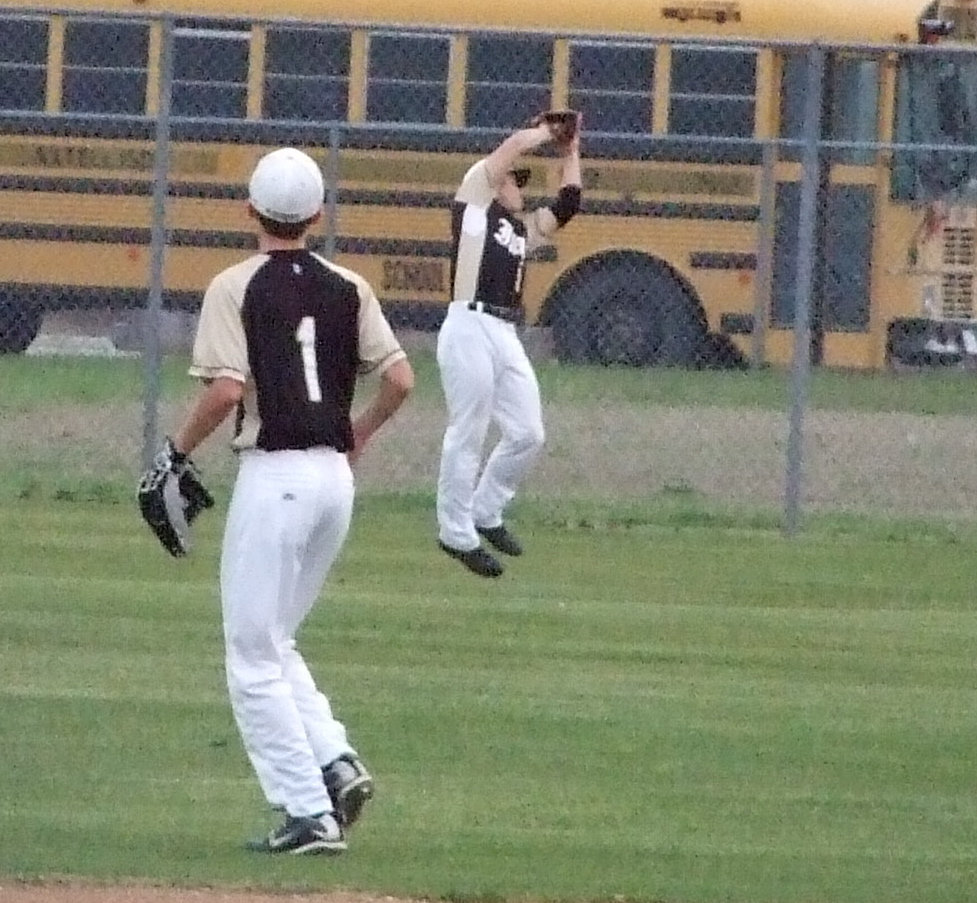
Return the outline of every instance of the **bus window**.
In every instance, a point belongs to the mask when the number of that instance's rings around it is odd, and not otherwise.
[[[266,118],[323,121],[346,120],[348,113],[348,90],[350,59],[350,36],[348,32],[288,28],[270,29],[267,34],[266,49],[266,71],[263,100],[263,113]]]
[[[444,123],[446,119],[447,83],[450,45],[448,37],[398,34],[372,34],[369,40],[369,61],[367,81],[367,120],[375,122],[430,123]]]
[[[45,20],[10,16],[0,18],[0,110],[41,111],[45,106],[46,64],[48,45],[48,26]]]
[[[552,75],[553,41],[548,38],[474,35],[469,39],[468,58],[468,78],[466,124],[471,126],[510,129],[523,126],[534,113],[550,107]]]
[[[972,144],[977,126],[977,61],[958,54],[908,54],[901,60],[898,78],[895,131],[897,143],[948,144]],[[977,177],[977,159],[970,153],[951,151],[899,152],[893,155],[892,195],[898,200],[925,201],[940,199],[964,189]]]
[[[878,61],[833,55],[829,58],[825,88],[826,114],[821,133],[829,140],[868,142],[877,142],[877,131],[879,96],[879,68]],[[802,134],[807,76],[807,54],[802,52],[789,55],[785,58],[781,99],[781,137],[800,140]],[[876,153],[870,149],[840,148],[828,151],[827,156],[832,162],[859,165],[872,165]],[[798,161],[802,152],[799,147],[787,147],[782,155],[784,159]]]
[[[867,142],[878,141],[877,131],[879,92],[879,68],[878,61],[843,57],[833,59],[830,71],[829,89],[831,102],[828,114],[827,132],[829,140]],[[875,160],[875,150],[850,148],[836,150],[831,157],[835,162],[870,166]]]
[[[148,24],[113,21],[71,21],[66,24],[64,54],[62,106],[66,112],[118,113],[139,115],[144,112],[146,93],[149,34]]]
[[[671,92],[669,130],[671,134],[722,137],[753,137],[754,131],[756,80],[756,52],[738,49],[724,50],[713,48],[674,47],[672,53]]]
[[[575,42],[570,45],[569,86],[570,107],[582,111],[587,130],[628,133],[643,133],[651,130],[655,49],[647,46],[612,45],[583,42]]]
[[[174,41],[174,80],[171,112],[177,116],[245,119],[246,115],[246,103],[250,30],[245,24],[216,23],[205,20],[177,21],[178,28]]]

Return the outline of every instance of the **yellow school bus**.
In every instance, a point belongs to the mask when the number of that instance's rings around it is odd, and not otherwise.
[[[192,311],[211,276],[255,246],[244,210],[247,176],[259,155],[272,146],[299,145],[320,160],[332,184],[321,243],[336,260],[371,280],[395,324],[436,325],[448,296],[450,200],[465,168],[540,109],[570,106],[585,114],[583,211],[528,268],[524,299],[529,323],[551,327],[561,361],[699,366],[719,356],[787,363],[793,352],[793,312],[808,44],[823,46],[826,60],[822,137],[837,142],[964,142],[960,130],[977,119],[974,66],[952,50],[976,40],[975,0],[929,3],[924,0],[805,0],[605,0],[601,2],[498,0],[488,3],[303,0],[78,0],[55,8],[0,0],[0,350],[22,351],[37,333],[44,312],[65,308],[136,307],[146,304],[153,209],[153,174],[162,85],[170,112],[164,304]],[[882,147],[835,146],[822,153],[812,325],[814,360],[828,366],[872,368],[931,339],[930,324],[966,326],[974,316],[975,225],[963,197],[971,163],[967,154],[914,155]],[[557,188],[554,162],[544,154],[533,159],[530,195],[548,197]],[[959,115],[926,117],[920,110],[946,109],[948,98]]]

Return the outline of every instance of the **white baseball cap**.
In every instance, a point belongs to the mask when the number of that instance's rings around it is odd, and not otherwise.
[[[249,185],[249,202],[256,212],[269,219],[284,223],[299,223],[310,219],[318,213],[324,203],[324,184],[320,168],[310,156],[294,148],[282,148],[267,154],[260,159],[251,177]]]

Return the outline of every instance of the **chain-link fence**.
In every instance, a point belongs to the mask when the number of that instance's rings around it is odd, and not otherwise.
[[[166,354],[186,354],[203,290],[212,275],[257,247],[245,207],[247,178],[258,156],[275,146],[299,145],[321,162],[327,185],[325,216],[312,241],[325,255],[369,278],[404,342],[428,355],[450,291],[450,204],[464,170],[540,109],[568,106],[584,112],[582,212],[529,262],[524,292],[525,340],[540,364],[572,375],[588,389],[547,398],[550,441],[536,483],[545,493],[624,498],[688,489],[721,500],[785,507],[790,529],[804,506],[968,514],[960,489],[975,480],[966,454],[977,438],[963,412],[894,414],[860,396],[869,380],[842,380],[843,373],[967,372],[977,360],[974,265],[977,248],[977,64],[966,28],[959,44],[840,45],[733,40],[404,29],[279,21],[0,10],[0,350],[31,355],[89,348],[142,354],[146,384],[141,430],[131,436],[134,468],[176,416],[162,406],[159,374]],[[398,473],[384,475],[385,485],[432,487],[444,417],[436,398],[420,399],[391,433]],[[529,207],[550,201],[559,187],[560,161],[545,152],[530,158]],[[787,390],[778,409],[743,408],[743,379],[760,385],[779,376]],[[846,388],[830,410],[810,405],[810,381],[832,372]],[[669,376],[673,396],[651,392]],[[714,395],[689,393],[696,379]],[[8,417],[8,437],[26,432]],[[594,458],[620,463],[595,470]]]

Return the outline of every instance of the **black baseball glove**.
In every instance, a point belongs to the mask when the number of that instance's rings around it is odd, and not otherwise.
[[[204,486],[192,461],[187,455],[177,451],[171,439],[167,438],[163,446],[154,459],[152,466],[142,476],[137,491],[137,498],[142,516],[167,551],[176,558],[186,555],[189,548],[190,526],[200,513],[214,504],[214,499]]]

